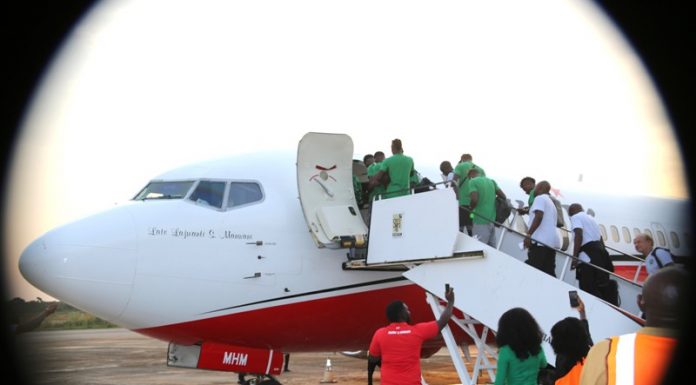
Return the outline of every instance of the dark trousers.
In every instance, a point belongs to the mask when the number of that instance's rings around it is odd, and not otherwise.
[[[610,257],[603,244],[599,241],[593,241],[589,242],[582,246],[580,250],[586,253],[590,257],[590,261],[593,265],[598,266],[602,268],[611,272],[614,272],[614,267]]]
[[[584,263],[580,263],[576,270],[576,277],[578,280],[580,289],[589,293],[597,297],[602,298],[602,296],[598,288],[598,284],[602,281],[608,280],[608,274]]]
[[[576,277],[578,279],[580,288],[581,289],[606,301],[618,306],[620,300],[618,298],[618,289],[615,282],[611,281],[609,273],[584,263],[580,263],[577,268]],[[581,251],[585,252],[590,258],[590,263],[611,272],[615,270],[610,257],[603,244],[599,241],[589,242],[582,246]]]
[[[469,236],[472,236],[473,220],[470,215],[471,213],[469,209],[463,206],[459,206],[459,223],[460,229],[465,229],[465,230]]]
[[[555,271],[555,250],[551,248],[537,244],[532,243],[530,246],[526,263],[556,278]]]

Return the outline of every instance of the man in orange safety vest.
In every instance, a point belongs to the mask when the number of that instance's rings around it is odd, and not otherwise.
[[[670,366],[677,342],[680,327],[685,326],[682,322],[682,311],[690,306],[688,297],[690,293],[690,274],[680,267],[667,267],[651,275],[644,284],[642,294],[638,295],[638,305],[646,316],[645,326],[634,333],[612,337],[599,342],[588,353],[580,379],[580,385],[617,385],[621,384],[650,385],[660,385]]]

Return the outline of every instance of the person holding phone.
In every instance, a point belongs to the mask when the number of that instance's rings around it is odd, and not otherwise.
[[[568,317],[556,323],[551,329],[551,345],[556,355],[554,380],[555,385],[575,385],[579,384],[585,358],[593,344],[590,334],[588,321],[586,317],[584,303],[578,295],[577,291],[569,291],[570,305],[578,311],[580,318],[572,317]]]
[[[412,325],[410,313],[406,304],[400,300],[393,301],[386,307],[386,314],[390,324],[377,330],[374,334],[368,351],[368,383],[372,382],[371,375],[376,365],[380,363],[381,379],[381,385],[421,385],[420,351],[423,341],[435,337],[447,324],[452,315],[454,300],[454,291],[447,283],[445,295],[447,306],[437,321],[423,322]]]

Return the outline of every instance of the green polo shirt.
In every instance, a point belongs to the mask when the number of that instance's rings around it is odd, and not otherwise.
[[[384,171],[389,175],[390,181],[386,189],[385,198],[389,198],[401,196],[409,194],[411,175],[411,173],[414,169],[414,162],[411,157],[400,154],[394,154],[382,162],[382,170]]]
[[[471,168],[476,168],[479,172],[479,176],[485,176],[485,171],[481,168],[470,161],[462,162],[457,165],[454,170],[455,175],[457,175],[459,183],[459,204],[462,206],[468,206],[470,203],[470,192],[468,184],[469,179],[468,177],[468,173]]]
[[[369,166],[367,170],[367,175],[369,179],[376,175],[379,171],[383,169],[382,165],[383,161],[378,163],[376,162]],[[386,187],[380,183],[372,189],[369,194],[369,199],[371,203],[374,199],[374,197],[382,194],[386,191]]]
[[[470,194],[475,191],[478,193],[478,201],[476,206],[473,211],[474,214],[473,219],[473,224],[486,224],[495,221],[496,215],[495,200],[498,187],[495,181],[484,176],[478,176],[469,180],[469,192]]]

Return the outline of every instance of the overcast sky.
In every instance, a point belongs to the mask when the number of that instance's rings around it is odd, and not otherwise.
[[[686,198],[686,186],[679,152],[662,104],[640,61],[608,19],[590,2],[570,0],[502,1],[249,1],[104,1],[78,26],[50,68],[16,144],[6,211],[6,254],[10,296],[51,298],[28,285],[18,273],[16,260],[25,246],[50,228],[101,210],[132,197],[153,176],[183,164],[263,149],[295,148],[303,134],[309,131],[348,133],[354,140],[356,157],[379,150],[389,153],[390,140],[399,137],[424,176],[439,179],[436,167],[442,159],[455,162],[461,153],[469,151],[490,175],[519,179],[528,174],[551,180],[556,187],[618,193]]]

